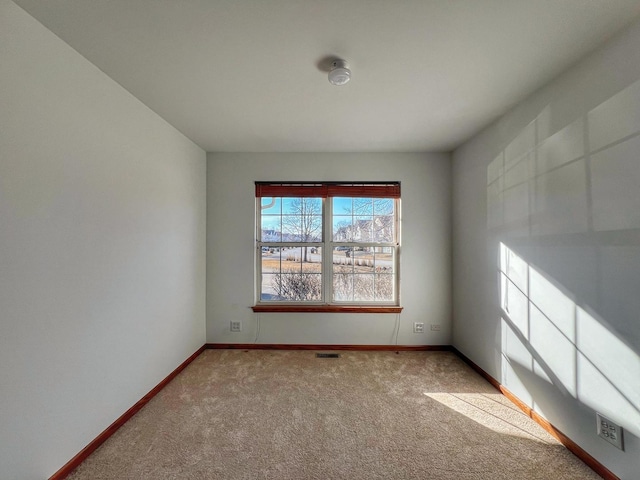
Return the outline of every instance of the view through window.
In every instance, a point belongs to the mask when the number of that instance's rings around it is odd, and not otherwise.
[[[400,188],[399,183],[370,184],[272,184],[256,183],[257,209],[257,280],[260,303],[387,305],[398,305],[398,267],[399,227],[398,215]]]

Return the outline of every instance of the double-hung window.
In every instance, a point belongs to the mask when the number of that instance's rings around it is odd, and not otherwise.
[[[400,183],[288,183],[256,182],[256,266],[257,305],[324,306],[397,306],[399,302],[399,217]]]

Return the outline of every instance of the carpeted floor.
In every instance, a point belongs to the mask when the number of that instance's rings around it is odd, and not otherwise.
[[[68,477],[73,480],[88,479],[277,479],[324,480],[328,479],[529,480],[587,480],[599,477],[450,352],[340,352],[340,358],[316,358],[313,351],[207,350]]]

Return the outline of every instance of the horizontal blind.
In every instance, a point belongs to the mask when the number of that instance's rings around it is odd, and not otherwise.
[[[345,197],[364,197],[387,198],[400,198],[400,183],[393,183],[384,185],[372,184],[342,184],[328,185],[328,196],[332,197],[336,197],[340,196]]]
[[[327,197],[327,190],[326,185],[320,184],[292,184],[262,183],[256,182],[256,197]]]
[[[399,198],[400,198],[400,182],[378,183],[289,183],[255,182],[256,197],[336,197],[340,196],[347,197]]]

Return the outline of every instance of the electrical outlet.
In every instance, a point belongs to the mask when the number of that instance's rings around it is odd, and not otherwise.
[[[415,322],[414,325],[414,330],[413,328],[414,333],[424,333],[424,323],[419,322]]]
[[[433,331],[440,331],[441,329],[441,325],[437,324],[431,324],[430,326],[430,330]]]
[[[230,324],[230,331],[233,332],[241,332],[242,330],[240,321],[231,321]]]
[[[623,445],[623,430],[620,426],[598,413],[596,413],[597,425],[597,435],[622,450],[624,450]]]

